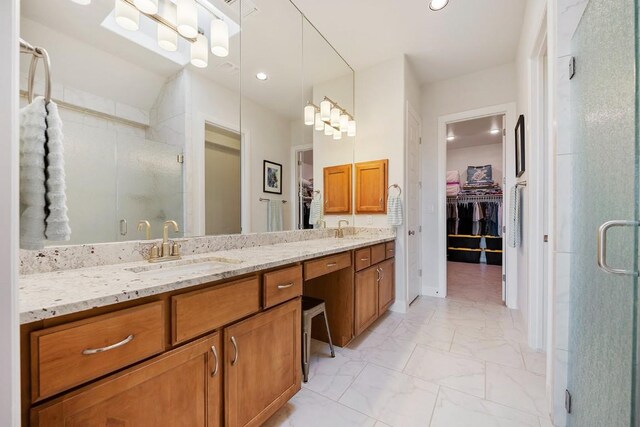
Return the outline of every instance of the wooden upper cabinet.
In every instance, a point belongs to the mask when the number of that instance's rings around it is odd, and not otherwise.
[[[382,214],[386,213],[386,207],[388,183],[388,159],[364,162],[355,164],[356,196],[356,213],[377,213]]]
[[[188,344],[107,378],[32,409],[31,416],[31,427],[79,427],[108,426],[169,427],[182,426],[205,427],[220,427],[222,420],[222,379],[223,373],[220,334],[216,333],[203,339]]]
[[[352,194],[351,190],[352,186],[352,164],[334,166],[324,168],[324,214],[352,214],[351,204]]]
[[[224,334],[225,362],[224,366],[225,384],[225,417],[226,427],[260,426],[301,389],[301,300],[298,298],[226,328]]]

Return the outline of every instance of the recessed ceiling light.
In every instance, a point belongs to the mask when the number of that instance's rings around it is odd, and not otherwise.
[[[455,136],[451,135],[452,136],[447,136],[447,141],[453,141],[455,138]]]
[[[267,74],[263,72],[260,72],[256,74],[256,78],[259,80],[264,81],[268,79],[268,75]]]
[[[446,7],[449,2],[449,0],[431,0],[429,6],[430,9],[434,11],[438,11]]]
[[[490,132],[492,134],[496,134],[500,133],[500,129],[491,129]]]

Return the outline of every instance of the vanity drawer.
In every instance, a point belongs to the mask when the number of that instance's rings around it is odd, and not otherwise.
[[[282,269],[264,274],[263,279],[263,300],[264,308],[268,308],[302,295],[302,265]]]
[[[172,343],[175,344],[198,336],[260,311],[260,282],[258,277],[254,276],[249,278],[196,291],[190,292],[172,297]]]
[[[383,242],[382,244],[378,244],[371,247],[371,265],[376,264],[385,260],[386,258],[386,246]]]
[[[395,242],[387,242],[386,245],[386,260],[395,256]]]
[[[164,302],[156,302],[55,327],[33,332],[31,336],[32,372],[32,400],[37,401],[96,378],[161,352],[165,350],[165,335]]]
[[[357,272],[368,267],[371,265],[371,248],[360,249],[355,251],[355,268]]]
[[[319,259],[305,262],[304,266],[305,280],[309,280],[351,266],[351,256],[349,252],[345,252],[343,253]]]

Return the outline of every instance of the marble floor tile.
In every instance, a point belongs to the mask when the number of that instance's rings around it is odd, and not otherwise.
[[[450,389],[441,386],[430,426],[437,427],[539,427],[538,417],[530,414]]]
[[[403,320],[404,316],[402,315],[390,312],[387,312],[377,320],[369,327],[369,331],[371,331],[381,335],[390,336],[395,330],[398,326]]]
[[[554,427],[554,425],[552,421],[548,418],[544,417],[540,417],[539,422],[540,420],[540,427]]]
[[[331,426],[350,427],[375,426],[376,420],[307,389],[302,389],[282,408],[267,421],[264,425],[266,427],[277,427],[281,426],[300,427],[324,427]]]
[[[542,417],[548,417],[548,412],[546,402],[546,390],[545,377],[528,371],[523,369],[512,368],[488,362],[486,365],[486,399],[498,403]]]
[[[338,400],[364,368],[367,363],[363,361],[353,360],[345,356],[337,349],[335,358],[331,358],[329,350],[312,353],[310,360],[309,375],[309,379],[307,383],[303,383],[303,387],[336,401]],[[322,351],[322,347],[316,347]]]
[[[441,351],[418,345],[415,350],[404,371],[407,374],[435,383],[474,395],[483,398],[485,395],[485,362],[480,360]]]
[[[366,332],[340,351],[349,359],[369,362],[398,371],[402,371],[410,357],[416,345],[415,343],[409,342],[378,334],[374,332]]]
[[[370,364],[362,372],[340,399],[339,402],[351,408],[382,421],[390,426],[407,427],[428,425],[438,393],[438,385],[398,372]]]
[[[536,351],[528,347],[529,346],[525,343],[520,345],[521,351],[524,359],[525,369],[531,372],[535,373],[539,375],[546,375],[546,353]]]
[[[426,324],[423,323],[406,320],[400,323],[391,336],[395,338],[439,349],[445,351],[449,351],[454,334],[456,328],[437,322],[430,322]]]
[[[452,342],[450,352],[473,357],[481,360],[493,362],[516,368],[524,368],[524,364],[520,348],[518,344],[510,341],[498,338],[484,338],[467,334],[457,330]]]

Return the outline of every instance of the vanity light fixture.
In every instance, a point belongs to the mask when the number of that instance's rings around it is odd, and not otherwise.
[[[158,13],[158,0],[134,0],[134,4],[140,11],[144,13],[153,15]]]
[[[320,103],[320,107],[321,119],[324,121],[329,121],[331,117],[331,111],[332,105],[330,101],[326,99],[325,99]]]
[[[334,141],[342,139],[342,133],[347,133],[347,136],[352,137],[356,136],[356,121],[348,112],[334,101],[325,96],[319,107],[311,102],[308,102],[304,109],[304,123],[309,126],[314,125],[315,130],[320,131],[324,131],[325,136],[333,136]]]
[[[218,57],[226,57],[229,53],[229,28],[226,22],[223,19],[217,18],[212,19],[210,27],[211,47],[211,52]]]
[[[324,126],[324,134],[325,136],[329,136],[333,135],[334,130],[330,125],[325,123]]]
[[[265,81],[268,79],[268,75],[266,73],[262,72],[258,72],[256,75],[256,77],[258,80]]]
[[[304,119],[305,125],[314,125],[315,123],[315,107],[312,105],[308,104],[304,109]]]
[[[157,33],[158,45],[164,50],[173,52],[177,50],[178,46],[178,33],[167,26],[158,24],[157,27]],[[177,21],[177,13],[175,5],[170,2],[163,2],[163,9],[162,11],[164,19],[168,21],[171,25],[175,26]]]
[[[325,127],[325,123],[322,121],[320,112],[316,112],[315,115],[315,130],[318,131],[323,131]]]
[[[349,117],[345,114],[343,114],[340,116],[339,127],[341,132],[347,132],[348,130],[349,121]]]
[[[115,19],[118,24],[123,28],[130,31],[137,31],[139,28],[139,21],[140,13],[137,8],[128,2],[124,0],[115,0]]]
[[[492,134],[496,134],[500,133],[501,130],[499,129],[491,129],[490,132]]]
[[[355,137],[357,129],[356,128],[356,121],[354,120],[349,120],[347,134],[347,136],[351,137]]]
[[[177,29],[180,34],[188,38],[197,38],[198,32],[198,17],[196,4],[196,0],[177,0]]]
[[[208,64],[208,41],[206,37],[202,34],[198,34],[196,38],[196,42],[191,45],[191,64],[199,68],[206,68]]]
[[[430,10],[437,11],[441,10],[448,5],[449,1],[450,0],[431,0],[429,6]]]
[[[340,125],[340,120],[341,110],[335,107],[331,109],[330,120],[330,124],[332,127],[336,127]]]
[[[340,140],[342,137],[342,132],[338,129],[333,129],[333,140]]]

